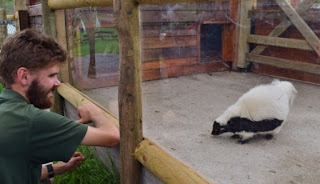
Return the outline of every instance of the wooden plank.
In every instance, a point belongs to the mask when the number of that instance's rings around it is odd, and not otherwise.
[[[154,69],[165,68],[174,67],[178,66],[189,65],[197,63],[198,59],[197,57],[193,57],[191,58],[180,58],[176,59],[162,60],[151,61],[145,62],[142,64],[142,70],[147,70]]]
[[[279,78],[280,77],[292,80],[292,79],[300,81],[302,81],[305,83],[317,84],[320,85],[320,79],[319,75],[312,74],[304,72],[293,70],[285,69],[272,66],[268,65],[259,64],[255,62],[252,68],[252,72],[262,74],[271,76]]]
[[[59,94],[60,95],[66,100],[70,102],[76,108],[84,104],[93,104],[99,107],[101,110],[104,116],[117,126],[118,129],[119,127],[119,122],[117,118],[109,112],[106,109],[90,98],[82,93],[78,90],[69,84],[67,83],[62,83],[58,88],[57,90]]]
[[[30,6],[28,12],[30,17],[31,16],[41,16],[42,14],[42,8],[41,4],[37,4],[37,5]]]
[[[200,64],[201,58],[201,24],[199,23],[195,25],[197,25],[197,44],[198,42],[197,49],[198,61]]]
[[[113,5],[113,0],[102,0],[104,1],[98,0],[61,0],[47,0],[49,5],[50,9],[56,10],[63,9],[68,9],[84,7],[88,7],[103,6]]]
[[[141,83],[141,78],[140,37],[139,6],[135,0],[119,0],[114,2],[114,13],[116,25],[119,35],[119,41],[120,79],[118,91],[119,106],[120,138],[120,183],[125,184],[140,183],[141,171],[141,164],[134,158],[133,154],[137,145],[143,140],[142,129],[142,116]]]
[[[252,5],[252,0],[241,0],[240,5],[240,18],[239,25],[240,23],[238,39],[237,58],[237,67],[242,68],[247,68],[248,63],[245,60],[245,54],[249,52],[249,46],[247,42],[247,38],[250,33],[251,23],[250,19],[248,17],[248,11],[252,9],[253,3]]]
[[[172,22],[170,23],[179,22],[193,22],[197,20],[197,12],[195,11],[178,11],[174,12],[166,11],[142,11],[140,15],[141,19],[141,22],[145,23],[164,22]]]
[[[268,36],[272,36],[277,37],[281,35],[285,30],[291,26],[291,22],[287,20],[284,20],[271,32],[270,33]],[[299,6],[296,10],[298,13],[302,12],[306,10],[315,2],[318,0],[304,0]],[[260,54],[269,46],[258,46],[250,53],[255,54]]]
[[[137,3],[142,4],[156,4],[171,3],[180,3],[185,2],[189,3],[196,2],[204,2],[208,1],[215,2],[228,1],[230,0],[136,0]]]
[[[249,35],[247,40],[248,40],[249,43],[261,44],[264,45],[276,46],[288,48],[292,48],[306,50],[313,50],[313,48],[309,45],[307,41],[303,40],[294,39],[286,38],[271,37],[267,36],[253,35]]]
[[[216,72],[229,70],[229,67],[224,64],[225,63],[219,62],[213,62],[211,63],[199,63],[192,65],[185,65],[173,67],[156,69],[152,70],[147,70],[143,71],[142,79],[145,80],[153,80],[165,78],[175,77],[187,75],[197,74],[201,73]]]
[[[42,12],[42,24],[43,32],[46,34],[50,35],[55,38],[56,38],[56,24],[55,15],[54,11],[49,8],[48,4],[48,0],[41,0]]]
[[[148,139],[146,139],[139,143],[134,153],[135,158],[141,162],[146,168],[154,174],[165,183],[170,184],[184,183],[185,184],[201,184],[205,183],[209,184],[210,182],[202,176],[170,155],[154,143]]]
[[[263,56],[254,54],[246,54],[246,60],[251,62],[264,64],[274,66],[281,68],[283,68],[301,71],[309,73],[314,74],[320,75],[320,65],[302,62],[293,61],[289,60],[272,57],[267,56]]]
[[[178,4],[173,4],[175,3],[169,4],[144,4],[140,5],[140,10],[143,11],[156,11],[160,10],[164,11],[168,10],[181,11],[187,11],[185,10],[192,11],[204,11],[223,10],[227,10],[229,2],[227,1],[218,1],[214,2],[205,2],[199,3],[193,2],[185,3],[187,2],[182,2]]]
[[[150,49],[142,50],[141,57],[142,58],[141,61],[143,62],[148,61],[159,60],[174,59],[179,58],[194,57],[198,56],[198,52],[197,47],[179,47],[177,48],[173,48],[155,49]]]
[[[249,16],[252,18],[258,19],[260,20],[262,19],[266,20],[283,19],[286,15],[283,11],[279,10],[265,10],[260,9],[256,10],[253,10],[249,12]],[[304,12],[299,13],[299,14],[303,20],[308,21],[319,21],[320,19],[320,10],[318,9],[309,9],[311,10],[307,10]]]
[[[65,14],[64,10],[56,10],[55,13],[56,20],[57,36],[57,40],[60,45],[66,50],[67,50],[67,44],[66,29]],[[70,64],[69,60],[67,60],[67,63],[60,68],[60,72],[61,80],[63,82],[74,84],[72,82],[71,72],[69,72]]]
[[[276,1],[281,8],[286,14],[291,21],[296,27],[304,37],[318,55],[319,57],[320,55],[320,40],[305,22],[298,14],[290,4],[286,1],[280,0],[276,0]]]
[[[150,37],[154,37],[169,36],[167,37],[174,36],[192,36],[197,35],[195,23],[190,23],[190,24],[182,26],[176,25],[175,27],[171,27],[168,25],[142,25],[141,32],[141,37],[144,38]]]
[[[171,37],[165,36],[163,37],[144,38],[141,39],[141,48],[144,49],[164,48],[179,47],[185,47],[196,46],[197,44],[196,36],[181,36]]]
[[[28,11],[26,10],[19,10],[18,12],[19,22],[18,20],[19,24],[20,30],[23,30],[29,28],[29,18]]]
[[[222,57],[223,61],[231,61],[233,62],[235,58],[235,39],[236,31],[235,33],[236,27],[236,25],[234,24],[225,24],[223,25],[222,40]]]
[[[16,29],[18,31],[22,30],[20,28],[19,13],[18,11],[21,10],[27,10],[27,8],[24,0],[14,0],[14,11],[15,19],[17,20]]]
[[[232,21],[237,21],[238,17],[238,13],[239,9],[238,11],[239,0],[231,0],[233,1],[229,1],[229,17],[231,20]]]

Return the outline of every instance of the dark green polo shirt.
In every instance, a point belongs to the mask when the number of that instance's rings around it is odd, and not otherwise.
[[[50,161],[62,161],[66,162],[69,160],[80,144],[87,131],[87,125],[79,124],[63,116],[36,108],[31,104],[28,103],[25,98],[16,92],[8,89],[4,89],[0,95],[0,184],[36,184],[40,183],[41,169],[41,165]]]

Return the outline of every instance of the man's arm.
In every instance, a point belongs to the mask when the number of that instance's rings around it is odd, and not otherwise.
[[[92,127],[88,126],[88,129],[86,134],[81,143],[81,145],[100,146],[109,147],[113,147],[117,145],[119,143],[120,139],[120,133],[117,127],[109,120],[103,115],[100,109],[96,106],[92,104],[87,104],[83,105],[78,108],[78,113],[81,119],[76,122],[81,123],[89,123],[90,121],[94,122],[95,126],[96,127]]]
[[[71,158],[67,163],[63,162],[59,162],[55,164],[52,165],[53,169],[55,175],[59,175],[64,173],[68,171],[72,171],[79,166],[80,166],[85,159],[84,155],[83,154],[79,152],[75,152]],[[43,165],[42,167],[41,176],[41,181],[48,179],[49,174],[46,166]]]

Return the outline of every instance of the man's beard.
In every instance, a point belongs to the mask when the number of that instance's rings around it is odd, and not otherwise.
[[[53,91],[57,88],[55,87],[50,88],[52,89],[47,90],[42,86],[40,84],[38,81],[39,80],[33,80],[27,91],[27,98],[28,98],[30,103],[34,105],[36,107],[40,109],[46,109],[51,107],[54,103],[54,100],[52,95],[49,99],[48,94],[51,91]]]

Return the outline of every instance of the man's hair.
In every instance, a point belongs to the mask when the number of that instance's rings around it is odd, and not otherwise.
[[[58,63],[65,63],[67,55],[66,51],[55,41],[55,39],[40,32],[34,29],[26,29],[16,33],[5,40],[0,54],[0,77],[7,88],[9,87],[14,83],[14,79],[19,68],[24,67],[33,72],[51,65]]]

